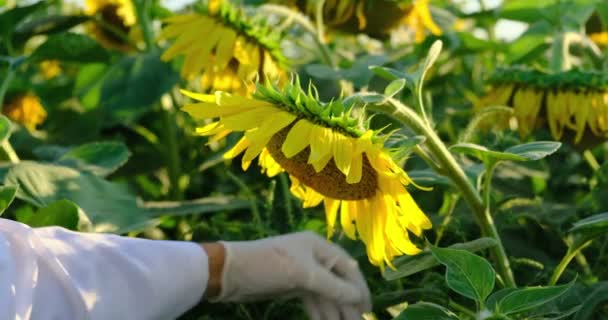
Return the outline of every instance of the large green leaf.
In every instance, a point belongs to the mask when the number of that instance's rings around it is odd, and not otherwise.
[[[4,212],[10,205],[14,199],[15,196],[17,191],[17,187],[15,186],[1,186],[0,189],[0,217]]]
[[[44,207],[55,201],[66,199],[76,203],[86,214],[93,225],[94,232],[107,232],[122,233],[134,230],[140,230],[154,223],[153,219],[147,216],[146,211],[138,206],[137,200],[124,186],[106,181],[98,177],[67,167],[23,161],[10,169],[5,179],[6,184],[20,185],[16,197],[40,207]]]
[[[4,39],[4,40],[8,39],[18,25],[31,14],[38,10],[46,7],[47,3],[44,1],[39,1],[39,2],[29,5],[17,7],[6,11],[0,14],[0,32]]]
[[[72,201],[81,208],[86,218],[91,224],[92,231],[103,232],[123,233],[136,230],[141,230],[156,223],[156,218],[161,215],[173,215],[196,214],[247,208],[250,202],[244,200],[227,197],[217,197],[178,202],[143,203],[136,198],[125,186],[107,181],[99,177],[67,167],[27,161],[23,161],[10,169],[5,178],[5,184],[20,185],[17,197],[39,207],[44,207],[55,201],[66,199]]]
[[[108,70],[103,79],[99,102],[106,116],[106,125],[122,124],[129,123],[144,113],[151,110],[158,102],[162,95],[168,92],[179,80],[179,74],[173,70],[171,66],[161,61],[159,52],[152,52],[135,56],[127,56]]]
[[[461,143],[451,146],[450,150],[455,152],[468,154],[473,156],[486,163],[490,163],[498,161],[530,161],[539,160],[557,151],[562,144],[558,142],[542,141],[513,146],[507,149],[503,152],[494,151],[490,150],[483,146],[470,143]]]
[[[598,0],[570,0],[566,1],[556,0],[537,0],[533,1],[525,0],[509,0],[504,3],[501,10],[501,17],[503,18],[525,22],[529,23],[533,23],[539,20],[539,18],[545,18],[546,20],[555,22],[562,21],[575,23],[582,25],[589,17],[594,10],[597,3],[602,2]]]
[[[387,280],[394,280],[409,276],[411,275],[438,265],[439,263],[430,251],[426,251],[414,256],[404,256],[396,258],[393,263],[396,269],[386,268],[382,276]],[[459,249],[474,252],[480,251],[492,247],[496,245],[496,240],[489,238],[481,238],[469,242],[453,244],[448,248],[455,249]]]
[[[11,122],[6,116],[2,115],[0,115],[0,141],[4,141],[8,139],[10,137],[11,133],[11,126],[12,128]]]
[[[72,167],[81,171],[85,171],[100,176],[106,176],[112,173],[126,163],[131,154],[125,144],[121,142],[95,142],[76,147],[70,150],[57,159],[56,163],[66,166]]]
[[[608,212],[605,213],[597,214],[575,222],[570,230],[571,233],[576,233],[584,235],[595,235],[604,233],[608,231]]]
[[[31,58],[34,61],[40,61],[53,59],[68,62],[84,63],[99,62],[107,62],[110,58],[110,54],[97,42],[88,36],[81,34],[65,32],[49,36],[47,40],[32,53]]]
[[[494,287],[496,274],[489,262],[483,258],[464,250],[441,248],[431,246],[431,252],[439,262],[446,266],[446,282],[451,289],[462,295],[475,300],[481,303],[485,302],[486,297],[491,293]]]
[[[45,16],[34,19],[23,24],[16,28],[13,35],[13,40],[18,43],[21,43],[36,35],[57,33],[69,30],[70,29],[75,26],[85,22],[91,19],[91,17],[86,15],[71,15],[67,16],[61,15],[48,15],[50,16]]]
[[[565,285],[546,287],[532,287],[513,289],[505,289],[495,293],[500,298],[494,298],[490,297],[491,300],[496,301],[495,306],[495,311],[499,313],[509,315],[524,312],[546,304],[562,295],[572,287],[573,282]]]
[[[68,200],[60,200],[50,203],[48,206],[41,208],[35,213],[28,211],[23,211],[17,215],[17,220],[30,226],[33,227],[60,226],[72,230],[78,230],[79,220],[79,209],[77,205]]]
[[[585,320],[598,319],[593,317],[597,308],[603,303],[606,303],[608,300],[608,282],[602,282],[595,284],[595,288],[587,297],[583,302],[580,309],[573,318],[573,320]]]
[[[407,308],[397,316],[394,320],[458,320],[459,318],[456,314],[441,306],[436,304],[425,302],[420,302],[413,305],[407,306]]]
[[[507,50],[508,52],[505,63],[510,64],[516,63],[543,54],[550,45],[548,39],[553,35],[554,31],[552,25],[546,21],[540,21],[533,24],[517,39],[508,45]]]

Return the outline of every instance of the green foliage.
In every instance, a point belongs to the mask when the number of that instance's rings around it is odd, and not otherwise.
[[[483,303],[488,295],[492,292],[494,285],[496,275],[491,265],[484,259],[467,251],[461,250],[435,247],[431,246],[431,251],[434,257],[447,268],[446,275],[447,285],[453,290],[466,297]]]
[[[225,3],[213,18],[242,34],[243,41],[226,70],[238,75],[234,80],[218,73],[210,80],[226,89],[240,82],[239,63],[254,63],[265,73],[263,51],[252,50],[247,42],[257,42],[286,69],[290,83],[259,83],[253,98],[265,100],[309,120],[356,137],[368,128],[377,133],[375,143],[383,143],[417,185],[434,189],[427,191],[408,186],[411,196],[434,225],[420,236],[408,235],[423,250],[419,255],[398,257],[382,272],[369,263],[363,243],[347,239],[339,229],[331,240],[349,252],[357,260],[373,293],[375,319],[578,319],[599,319],[608,313],[608,149],[605,130],[588,130],[577,146],[565,133],[563,141],[552,141],[545,114],[552,107],[544,98],[530,137],[518,136],[519,121],[536,111],[521,103],[514,109],[515,98],[493,100],[489,89],[507,85],[545,91],[566,89],[581,95],[607,93],[606,45],[590,42],[590,32],[608,31],[608,3],[597,0],[508,0],[493,8],[488,1],[474,2],[431,0],[431,17],[443,31],[438,35],[403,23],[383,38],[359,28],[361,11],[351,8],[354,15],[344,21],[354,28],[333,25],[332,12],[310,17],[292,7],[276,8],[280,1],[247,0]],[[214,142],[195,134],[195,122],[179,110],[186,102],[178,93],[180,88],[200,93],[201,77],[179,79],[183,60],[161,61],[161,54],[172,42],[156,39],[166,19],[186,12],[209,15],[206,0],[178,10],[169,10],[159,1],[134,1],[138,24],[119,28],[129,40],[128,52],[106,47],[89,30],[103,15],[85,16],[82,9],[58,1],[0,2],[0,108],[0,215],[35,227],[60,226],[73,230],[182,241],[249,240],[303,230],[327,234],[323,207],[305,208],[290,192],[289,172],[270,179],[256,170],[242,171],[238,161],[225,161],[222,156],[239,138],[231,134]],[[293,299],[227,305],[202,303],[181,319],[307,319],[301,304]],[[46,116],[35,128],[26,128],[15,112],[11,117],[6,101],[25,93],[39,97]],[[593,113],[598,129],[607,122],[606,105],[564,101],[568,117],[558,118],[568,127],[577,127]],[[188,50],[195,50],[214,30],[192,30],[192,43],[181,43]],[[55,60],[61,68],[55,76],[46,75],[42,62]],[[523,22],[521,34],[516,34],[505,19]],[[516,287],[510,287],[506,270],[513,270]],[[416,41],[416,30],[425,34],[424,41]],[[391,17],[385,12],[374,12],[374,17]],[[213,60],[201,62],[213,70]],[[405,8],[413,2],[398,0]],[[335,1],[347,7],[352,1]],[[498,118],[509,120],[498,125]]]

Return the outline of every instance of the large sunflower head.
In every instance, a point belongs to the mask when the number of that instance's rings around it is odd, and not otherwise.
[[[47,112],[42,105],[39,98],[36,95],[29,93],[17,94],[8,99],[2,108],[2,112],[9,118],[14,121],[21,124],[26,128],[30,130],[35,130],[36,127],[44,122],[47,116]]]
[[[116,49],[124,51],[128,51],[134,48],[130,44],[130,35],[132,35],[136,21],[136,16],[132,0],[85,0],[85,13],[95,17],[95,21],[88,25],[91,33],[101,44],[107,48]]]
[[[280,34],[273,32],[265,22],[248,20],[243,11],[226,1],[211,1],[207,10],[171,17],[166,20],[167,25],[159,36],[164,39],[176,38],[173,43],[163,54],[161,58],[166,61],[181,55],[185,57],[181,72],[182,77],[189,79],[200,74],[202,91],[210,91],[219,90],[243,94],[252,93],[256,79],[285,80],[286,60],[281,52],[280,45]]]
[[[438,36],[442,32],[432,19],[427,0],[416,0],[412,1],[402,0],[325,0],[323,10],[323,18],[325,23],[332,28],[348,32],[361,32],[376,37],[385,37],[396,27],[402,24],[408,25],[415,33],[417,42],[423,40],[427,30]],[[316,16],[317,5],[318,1],[314,0],[293,0],[287,2],[313,18]],[[285,4],[286,1],[274,0],[278,3]]]
[[[396,256],[404,254],[412,255],[421,251],[410,239],[410,232],[418,236],[432,224],[417,205],[404,186],[413,183],[403,169],[395,163],[389,150],[384,148],[384,137],[362,125],[362,121],[351,116],[340,100],[324,103],[319,102],[314,89],[304,92],[297,81],[293,84],[286,84],[282,90],[273,85],[259,86],[251,98],[236,96],[221,92],[210,95],[183,92],[199,102],[182,108],[200,123],[213,119],[213,121],[196,129],[199,134],[221,138],[233,131],[244,131],[244,135],[236,145],[223,156],[233,158],[244,152],[241,165],[246,170],[257,156],[263,171],[270,177],[284,171],[290,175],[292,182],[291,192],[302,200],[305,207],[312,207],[324,202],[329,236],[333,233],[338,219],[345,234],[352,239],[359,238],[365,243],[370,261],[374,264],[382,267]]]
[[[535,127],[547,123],[554,138],[560,140],[567,136],[576,144],[580,143],[587,136],[603,139],[608,138],[608,75],[600,73],[575,70],[557,73],[546,73],[540,71],[514,68],[500,70],[495,73],[491,79],[493,88],[476,108],[480,108],[492,105],[500,105],[511,106],[518,121],[518,130],[523,137],[529,135]]]

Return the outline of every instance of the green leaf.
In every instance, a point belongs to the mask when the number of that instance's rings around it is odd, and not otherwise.
[[[425,302],[420,302],[409,306],[400,314],[393,320],[458,320],[459,318],[456,314],[441,306],[436,304]]]
[[[462,295],[477,301],[483,303],[488,295],[492,292],[495,282],[495,272],[488,261],[480,257],[465,250],[442,248],[431,246],[431,252],[439,262],[445,265],[447,269],[446,274],[446,280],[449,287],[453,290]]]
[[[405,86],[406,84],[406,80],[401,78],[402,79],[396,79],[389,83],[385,89],[384,94],[387,98],[391,98],[398,94]]]
[[[533,24],[517,39],[510,44],[507,48],[508,53],[506,56],[505,64],[512,64],[534,58],[536,56],[543,54],[550,45],[548,41],[554,32],[553,26],[546,21],[541,21]]]
[[[33,36],[44,34],[51,34],[66,31],[74,27],[91,19],[91,17],[84,15],[71,15],[67,16],[61,15],[51,15],[37,18],[21,25],[15,29],[13,36],[14,41],[21,44]]]
[[[104,125],[109,126],[117,124],[129,124],[143,114],[151,110],[158,102],[162,95],[168,92],[179,80],[179,74],[168,64],[161,61],[159,52],[150,52],[142,55],[124,57],[121,61],[110,68],[104,77],[101,91],[100,102],[106,116]]]
[[[438,58],[441,52],[443,46],[443,42],[440,40],[436,40],[432,45],[428,53],[424,63],[419,71],[420,75],[419,82],[421,83],[426,77],[426,75],[428,71],[434,64]]]
[[[391,81],[399,79],[405,79],[409,83],[415,83],[416,79],[413,75],[409,74],[403,72],[389,67],[377,66],[370,66],[369,69],[374,73],[380,77],[387,80]]]
[[[580,27],[591,15],[595,9],[596,4],[601,1],[595,0],[571,0],[567,1],[555,0],[539,0],[535,1],[519,0],[511,0],[506,2],[502,9],[501,17],[507,19],[516,20],[529,23],[533,23],[543,18],[555,24],[570,24],[572,28]]]
[[[12,125],[10,120],[5,116],[4,115],[0,115],[0,141],[4,141],[8,139],[10,137],[11,133],[11,129]]]
[[[539,141],[514,146],[505,150],[505,153],[509,153],[517,155],[522,157],[527,160],[534,161],[539,160],[548,156],[556,152],[560,148],[562,144],[560,142],[546,141]]]
[[[77,205],[68,200],[60,200],[51,203],[47,206],[40,209],[34,214],[26,211],[17,216],[18,221],[33,227],[60,226],[72,230],[78,230],[79,218],[79,209]]]
[[[28,17],[28,16],[36,11],[46,7],[45,1],[40,1],[31,5],[16,7],[10,10],[3,12],[0,16],[0,31],[5,39],[6,40],[12,34],[14,30],[20,23],[22,21]]]
[[[601,304],[608,301],[608,282],[602,282],[595,284],[595,288],[586,298],[583,302],[580,309],[573,318],[573,320],[586,320],[597,319],[593,317],[596,312],[595,312]]]
[[[527,311],[546,304],[562,295],[571,288],[574,282],[563,285],[547,287],[535,287],[519,288],[506,293],[496,292],[502,296],[498,299],[492,299],[497,301],[495,308],[497,312],[508,315]]]
[[[135,230],[141,230],[155,223],[154,219],[148,216],[146,211],[138,206],[137,199],[124,186],[109,182],[93,175],[83,173],[71,168],[53,165],[43,164],[27,161],[22,161],[10,169],[5,179],[6,184],[20,185],[17,194],[18,198],[39,207],[44,207],[56,201],[66,199],[76,203],[84,212],[92,224],[93,232],[104,232],[123,233]]]
[[[581,238],[579,242],[584,242],[588,240],[604,234],[608,231],[608,212],[605,213],[597,214],[578,221],[577,221],[569,231],[571,233],[578,234]]]
[[[61,156],[55,163],[74,168],[81,171],[86,171],[98,176],[107,176],[115,171],[127,162],[131,154],[125,144],[121,142],[95,142],[76,147]]]
[[[110,58],[110,54],[97,42],[93,39],[85,35],[67,32],[52,35],[32,53],[31,59],[36,62],[39,61],[55,59],[65,62],[85,63],[96,62],[107,62]]]
[[[483,146],[470,143],[461,143],[451,146],[449,150],[456,152],[468,154],[473,156],[485,163],[489,163],[499,161],[530,161],[539,160],[557,151],[561,145],[559,142],[543,141],[533,142],[515,146],[507,149],[503,152],[494,151],[490,150]]]
[[[74,88],[74,95],[80,98],[80,102],[86,110],[92,110],[98,107],[101,96],[101,89],[103,85],[104,76],[107,72],[109,67],[107,65],[100,63],[95,63],[91,64],[83,65],[80,69],[76,78],[76,82]]]
[[[435,259],[430,251],[425,250],[424,252],[414,256],[402,256],[395,259],[393,263],[396,269],[386,268],[383,274],[384,278],[389,281],[403,278],[438,265],[439,263],[436,258]],[[475,252],[490,248],[496,245],[496,240],[489,238],[481,238],[468,242],[455,244],[450,246],[451,249],[460,249]]]
[[[170,201],[162,202],[146,202],[140,207],[145,208],[149,215],[154,217],[163,215],[172,216],[199,214],[222,211],[231,210],[244,209],[249,208],[251,204],[249,200],[226,196],[214,196],[216,197],[211,197],[186,201],[174,202]]]
[[[329,66],[322,64],[313,64],[305,66],[305,71],[310,75],[314,77],[319,79],[332,80],[339,80],[342,76],[339,70],[334,69]]]
[[[15,195],[17,191],[17,187],[15,186],[1,186],[0,189],[0,217],[4,212],[10,205],[14,199]]]

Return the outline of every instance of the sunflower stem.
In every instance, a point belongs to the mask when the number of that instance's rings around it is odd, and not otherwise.
[[[1,85],[0,86],[0,112],[1,112],[4,106],[4,99],[9,85],[15,75],[15,68],[11,65],[9,65],[8,68],[6,76],[3,80]]]
[[[492,217],[490,213],[484,205],[482,198],[474,186],[466,176],[463,170],[449,151],[443,142],[435,132],[420,115],[394,98],[387,98],[387,104],[367,106],[372,110],[382,112],[390,115],[419,134],[423,135],[427,138],[426,143],[429,149],[444,170],[444,172],[437,173],[447,176],[454,184],[470,207],[483,234],[483,235],[496,239],[497,245],[491,248],[492,257],[498,269],[498,272],[504,282],[506,287],[516,287],[515,281],[508,258]]]
[[[261,9],[269,13],[283,16],[296,22],[308,32],[312,35],[313,39],[321,54],[321,58],[323,62],[335,68],[336,64],[333,59],[331,53],[324,40],[324,29],[320,30],[312,24],[308,18],[300,13],[290,9],[290,8],[280,5],[266,4],[260,7]]]
[[[573,258],[577,256],[579,252],[590,244],[591,244],[591,240],[584,242],[579,245],[575,247],[573,246],[569,247],[567,252],[558,265],[555,269],[550,279],[549,284],[551,286],[556,284],[567,267]]]
[[[152,30],[152,26],[149,15],[150,8],[151,2],[150,0],[135,0],[134,3],[136,8],[137,20],[142,30],[143,35],[147,50],[151,50],[155,46],[154,42],[154,38]]]
[[[492,181],[493,175],[495,170],[498,165],[498,162],[493,162],[487,166],[485,173],[483,188],[483,196],[484,206],[490,213],[491,211],[491,193]]]
[[[181,167],[179,152],[179,147],[177,135],[176,117],[175,116],[174,104],[171,100],[170,96],[166,95],[161,99],[162,113],[162,127],[163,139],[165,144],[166,156],[167,167],[169,175],[170,187],[169,189],[170,197],[175,200],[180,200],[182,196],[179,184]]]

